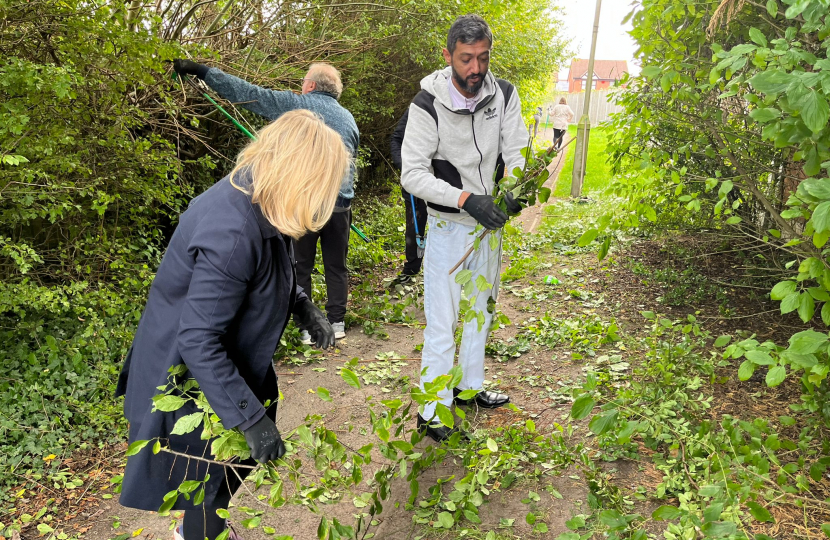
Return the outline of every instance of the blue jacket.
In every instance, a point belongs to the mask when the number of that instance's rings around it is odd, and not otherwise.
[[[320,115],[326,124],[338,133],[353,159],[356,158],[359,144],[359,130],[351,113],[339,104],[333,94],[320,91],[314,91],[307,94],[298,95],[290,91],[277,91],[263,88],[249,83],[237,77],[227,74],[216,68],[210,68],[204,78],[204,82],[224,98],[272,121],[288,111],[299,109],[307,109]],[[354,195],[354,188],[356,169],[352,161],[348,172],[342,183],[336,206],[343,208],[349,207]]]
[[[148,300],[118,382],[117,395],[125,395],[124,412],[130,424],[129,442],[159,438],[173,449],[194,456],[211,457],[209,440],[201,440],[202,428],[186,435],[170,435],[178,418],[197,411],[192,402],[175,412],[151,412],[153,396],[168,383],[168,368],[185,363],[189,371],[182,379],[195,378],[224,427],[246,429],[267,414],[262,402],[272,401],[268,416],[275,417],[278,387],[272,359],[295,302],[308,302],[307,296],[296,286],[290,244],[264,217],[260,209],[246,194],[234,187],[226,177],[194,199],[180,218],[150,290]],[[220,490],[227,490],[226,482],[237,483],[236,474],[226,474],[224,468],[162,452],[154,456],[149,445],[127,461],[120,502],[125,506],[158,511],[164,495],[185,480],[201,480],[207,472],[212,476],[206,487],[205,506],[209,509]],[[193,505],[180,496],[176,508],[186,510]],[[234,182],[245,185],[246,177],[238,174]]]

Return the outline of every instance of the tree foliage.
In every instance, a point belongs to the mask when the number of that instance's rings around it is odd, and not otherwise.
[[[776,260],[792,277],[772,287],[772,300],[780,301],[781,313],[796,312],[806,324],[821,316],[823,326],[830,324],[830,269],[826,242],[830,236],[830,180],[827,173],[830,168],[830,63],[827,59],[830,31],[826,0],[768,0],[765,5],[731,0],[693,1],[641,0],[630,15],[643,66],[642,74],[618,95],[625,110],[615,119],[614,158],[617,171],[636,171],[621,175],[616,191],[627,198],[630,212],[608,217],[598,227],[597,234],[615,226],[637,227],[651,222],[680,227],[709,226],[733,229],[769,244]],[[750,339],[729,345],[727,356],[747,359],[739,375],[748,379],[756,365],[769,365],[768,385],[779,385],[789,370],[802,373],[811,408],[816,408],[817,389],[825,387],[830,364],[825,333],[811,330],[794,335],[787,348]]]

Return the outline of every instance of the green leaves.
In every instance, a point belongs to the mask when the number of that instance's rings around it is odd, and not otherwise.
[[[126,454],[127,457],[135,455],[139,453],[150,441],[148,440],[141,440],[139,441],[135,441],[129,445]]]
[[[604,413],[604,414],[595,416],[589,423],[589,428],[595,435],[602,435],[611,430],[614,426],[619,413],[617,410],[612,410]]]
[[[449,428],[454,427],[454,419],[451,410],[446,406],[441,403],[436,403],[436,413],[439,420],[443,425]]]
[[[584,232],[580,237],[577,243],[581,247],[585,247],[596,239],[599,233],[598,229],[589,229]]]
[[[782,383],[786,376],[786,368],[782,365],[776,365],[769,370],[766,377],[766,383],[769,387],[773,387],[778,385]]]
[[[341,378],[348,384],[354,388],[359,389],[361,385],[358,376],[351,370],[347,368],[341,368]]]
[[[762,47],[766,47],[768,43],[766,38],[761,31],[754,27],[749,29],[749,35],[751,40]]]
[[[658,66],[650,65],[642,68],[641,74],[649,79],[651,79],[659,75],[663,70]]]
[[[788,296],[796,291],[797,284],[793,281],[787,280],[780,282],[774,286],[770,294],[771,300],[782,300]]]
[[[658,521],[670,520],[674,520],[679,518],[683,513],[676,507],[667,505],[663,505],[656,509],[652,514],[652,518]]]
[[[159,395],[153,396],[153,400],[154,410],[165,412],[170,412],[178,410],[186,403],[185,399],[179,396],[167,394],[168,395]]]
[[[457,284],[463,285],[471,280],[472,276],[472,271],[467,269],[459,271],[456,275],[454,279]]]
[[[777,94],[784,91],[792,83],[792,78],[786,73],[776,70],[770,69],[761,72],[749,79],[749,82],[756,91],[767,94]]]
[[[814,353],[828,343],[828,335],[810,329],[794,334],[789,340],[789,351],[796,354],[809,354]]]
[[[452,528],[455,523],[453,516],[448,512],[442,512],[438,514],[437,519],[436,527],[440,527],[446,529]]]
[[[716,347],[723,347],[727,345],[730,341],[731,340],[731,336],[727,335],[723,335],[718,337],[715,341],[713,345]]]
[[[830,116],[830,108],[825,98],[814,90],[810,90],[796,105],[800,110],[802,119],[807,127],[814,132],[818,132],[826,127]]]
[[[575,400],[571,408],[571,413],[572,418],[579,420],[588,416],[596,405],[596,403],[590,394],[584,394]]]
[[[822,200],[830,200],[830,179],[824,178],[813,178],[803,181],[798,187],[806,190],[808,194]]]
[[[750,117],[759,122],[764,123],[780,118],[782,114],[780,110],[773,108],[759,108],[751,111],[749,115]]]
[[[738,376],[739,380],[744,381],[748,380],[753,374],[756,368],[756,364],[749,360],[745,360],[747,361],[742,362],[738,370]]]
[[[174,435],[183,435],[192,432],[201,424],[204,417],[204,412],[196,412],[182,417],[177,420],[171,432]]]

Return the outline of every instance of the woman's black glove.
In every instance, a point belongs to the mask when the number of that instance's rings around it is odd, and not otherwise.
[[[266,415],[248,429],[243,431],[244,436],[251,451],[251,457],[260,463],[266,463],[280,458],[285,454],[286,449],[279,432],[274,422]]]
[[[512,216],[521,213],[523,207],[513,196],[512,192],[506,191],[504,199],[505,203],[508,214]]]
[[[205,65],[197,63],[187,59],[175,59],[173,62],[173,67],[176,72],[181,75],[195,75],[201,79],[205,78],[209,69],[209,67]]]
[[[506,223],[508,216],[495,204],[492,196],[488,195],[478,195],[470,194],[462,206],[462,208],[466,211],[484,227],[491,230],[496,230],[501,228]]]
[[[334,332],[333,328],[320,309],[315,306],[310,300],[306,299],[295,305],[294,313],[300,327],[308,332],[316,346],[320,349],[326,349],[334,345],[335,341]]]

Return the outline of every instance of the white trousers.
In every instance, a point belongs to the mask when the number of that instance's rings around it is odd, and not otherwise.
[[[456,348],[454,336],[459,314],[459,303],[462,297],[462,286],[455,281],[456,274],[466,269],[471,271],[473,284],[481,274],[494,287],[489,291],[476,291],[475,311],[484,312],[485,320],[480,332],[476,319],[464,324],[461,344],[458,357],[463,376],[458,388],[462,390],[482,388],[485,375],[484,364],[485,346],[493,315],[487,311],[488,298],[497,296],[501,255],[501,231],[490,233],[460,267],[450,276],[449,271],[473,243],[477,235],[473,235],[474,227],[452,222],[429,216],[424,262],[424,306],[426,318],[421,370],[421,386],[448,372],[453,366]],[[453,400],[452,392],[446,389],[439,393],[441,403],[450,408]],[[422,417],[429,420],[435,415],[435,402],[424,406]],[[497,233],[499,240],[497,249],[490,249],[489,236]]]

